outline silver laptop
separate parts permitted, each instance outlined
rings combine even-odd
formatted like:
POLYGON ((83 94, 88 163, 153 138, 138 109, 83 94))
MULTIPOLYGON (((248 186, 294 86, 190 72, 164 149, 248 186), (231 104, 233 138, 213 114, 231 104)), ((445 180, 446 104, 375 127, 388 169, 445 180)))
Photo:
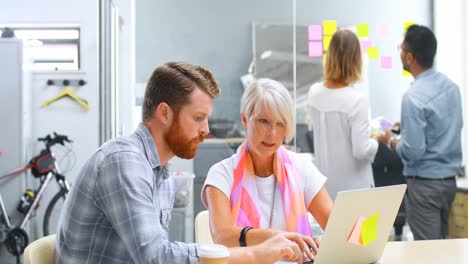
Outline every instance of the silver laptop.
POLYGON ((400 206, 406 189, 406 184, 399 185, 339 192, 336 199, 325 230, 323 235, 318 253, 314 262, 315 264, 342 263, 373 263, 378 261, 381 257, 400 206), (372 241, 365 246, 349 242, 349 236, 360 217, 368 218, 376 214, 379 214, 377 221, 376 230, 377 234, 372 241))

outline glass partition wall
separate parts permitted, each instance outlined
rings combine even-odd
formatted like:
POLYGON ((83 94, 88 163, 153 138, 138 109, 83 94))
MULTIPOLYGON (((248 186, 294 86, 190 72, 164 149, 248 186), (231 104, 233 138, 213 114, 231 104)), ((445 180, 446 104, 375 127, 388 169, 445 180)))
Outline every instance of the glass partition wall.
POLYGON ((222 96, 214 101, 214 110, 210 120, 212 135, 217 138, 242 138, 245 133, 239 117, 240 98, 246 85, 254 78, 268 77, 282 82, 290 91, 296 103, 297 133, 293 148, 302 152, 312 152, 307 114, 305 106, 308 89, 314 83, 322 80, 322 64, 333 30, 333 24, 337 29, 348 28, 356 32, 361 42, 364 62, 364 72, 362 81, 354 85, 369 96, 372 117, 383 116, 392 121, 399 121, 401 96, 411 81, 411 77, 403 75, 396 46, 401 42, 405 24, 412 22, 432 26, 432 0, 418 0, 409 2, 401 0, 381 3, 370 0, 341 1, 337 0, 323 1, 309 0, 275 1, 261 0, 253 2, 246 0, 217 3, 206 0, 182 4, 178 1, 153 1, 145 0, 136 2, 136 68, 137 90, 137 105, 141 103, 146 82, 154 68, 168 61, 181 60, 196 64, 204 65, 211 69, 219 82, 222 90, 222 96))

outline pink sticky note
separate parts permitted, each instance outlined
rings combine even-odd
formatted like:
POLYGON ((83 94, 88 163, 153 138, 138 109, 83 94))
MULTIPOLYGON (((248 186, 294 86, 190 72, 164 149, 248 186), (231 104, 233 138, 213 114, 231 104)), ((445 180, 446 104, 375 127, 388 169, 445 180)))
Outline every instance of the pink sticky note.
POLYGON ((389 35, 389 30, 388 25, 380 24, 382 25, 377 25, 376 29, 377 31, 377 37, 381 39, 387 39, 389 35))
POLYGON ((322 26, 320 25, 308 25, 308 40, 322 40, 322 26))
POLYGON ((360 216, 357 221, 349 235, 347 239, 348 242, 358 245, 361 245, 362 247, 362 238, 361 234, 362 224, 366 219, 365 217, 361 216, 360 216))
POLYGON ((314 42, 315 41, 310 41, 309 44, 309 50, 308 55, 311 57, 321 57, 323 53, 322 47, 322 43, 318 41, 314 42))
POLYGON ((360 40, 362 52, 364 53, 367 52, 367 48, 372 46, 372 42, 368 40, 360 40))
POLYGON ((0 150, 0 156, 3 155, 3 151, 0 150))
POLYGON ((392 57, 390 56, 381 56, 380 59, 380 67, 383 69, 392 69, 392 57))

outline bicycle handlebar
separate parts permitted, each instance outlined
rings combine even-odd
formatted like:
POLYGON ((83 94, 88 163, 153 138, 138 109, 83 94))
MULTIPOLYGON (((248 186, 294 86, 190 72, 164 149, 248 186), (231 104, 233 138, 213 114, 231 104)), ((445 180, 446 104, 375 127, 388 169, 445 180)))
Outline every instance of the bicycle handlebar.
POLYGON ((45 142, 47 149, 56 144, 59 144, 64 145, 65 142, 69 142, 69 143, 73 142, 73 141, 69 139, 66 135, 62 135, 58 134, 55 132, 53 132, 54 137, 52 137, 49 135, 48 135, 43 138, 39 138, 36 140, 45 142))

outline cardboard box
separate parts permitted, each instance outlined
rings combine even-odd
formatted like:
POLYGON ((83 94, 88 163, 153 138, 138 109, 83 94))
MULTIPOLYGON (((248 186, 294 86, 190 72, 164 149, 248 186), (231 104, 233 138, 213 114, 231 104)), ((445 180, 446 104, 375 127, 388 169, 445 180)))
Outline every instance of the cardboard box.
POLYGON ((451 214, 449 218, 449 237, 452 238, 468 238, 468 216, 456 216, 452 214, 451 214))
POLYGON ((452 206, 451 213, 452 213, 456 216, 468 216, 468 192, 464 192, 459 190, 460 191, 457 191, 455 198, 452 204, 452 206))
POLYGON ((449 217, 449 238, 468 238, 468 189, 458 187, 456 194, 451 210, 449 217))

